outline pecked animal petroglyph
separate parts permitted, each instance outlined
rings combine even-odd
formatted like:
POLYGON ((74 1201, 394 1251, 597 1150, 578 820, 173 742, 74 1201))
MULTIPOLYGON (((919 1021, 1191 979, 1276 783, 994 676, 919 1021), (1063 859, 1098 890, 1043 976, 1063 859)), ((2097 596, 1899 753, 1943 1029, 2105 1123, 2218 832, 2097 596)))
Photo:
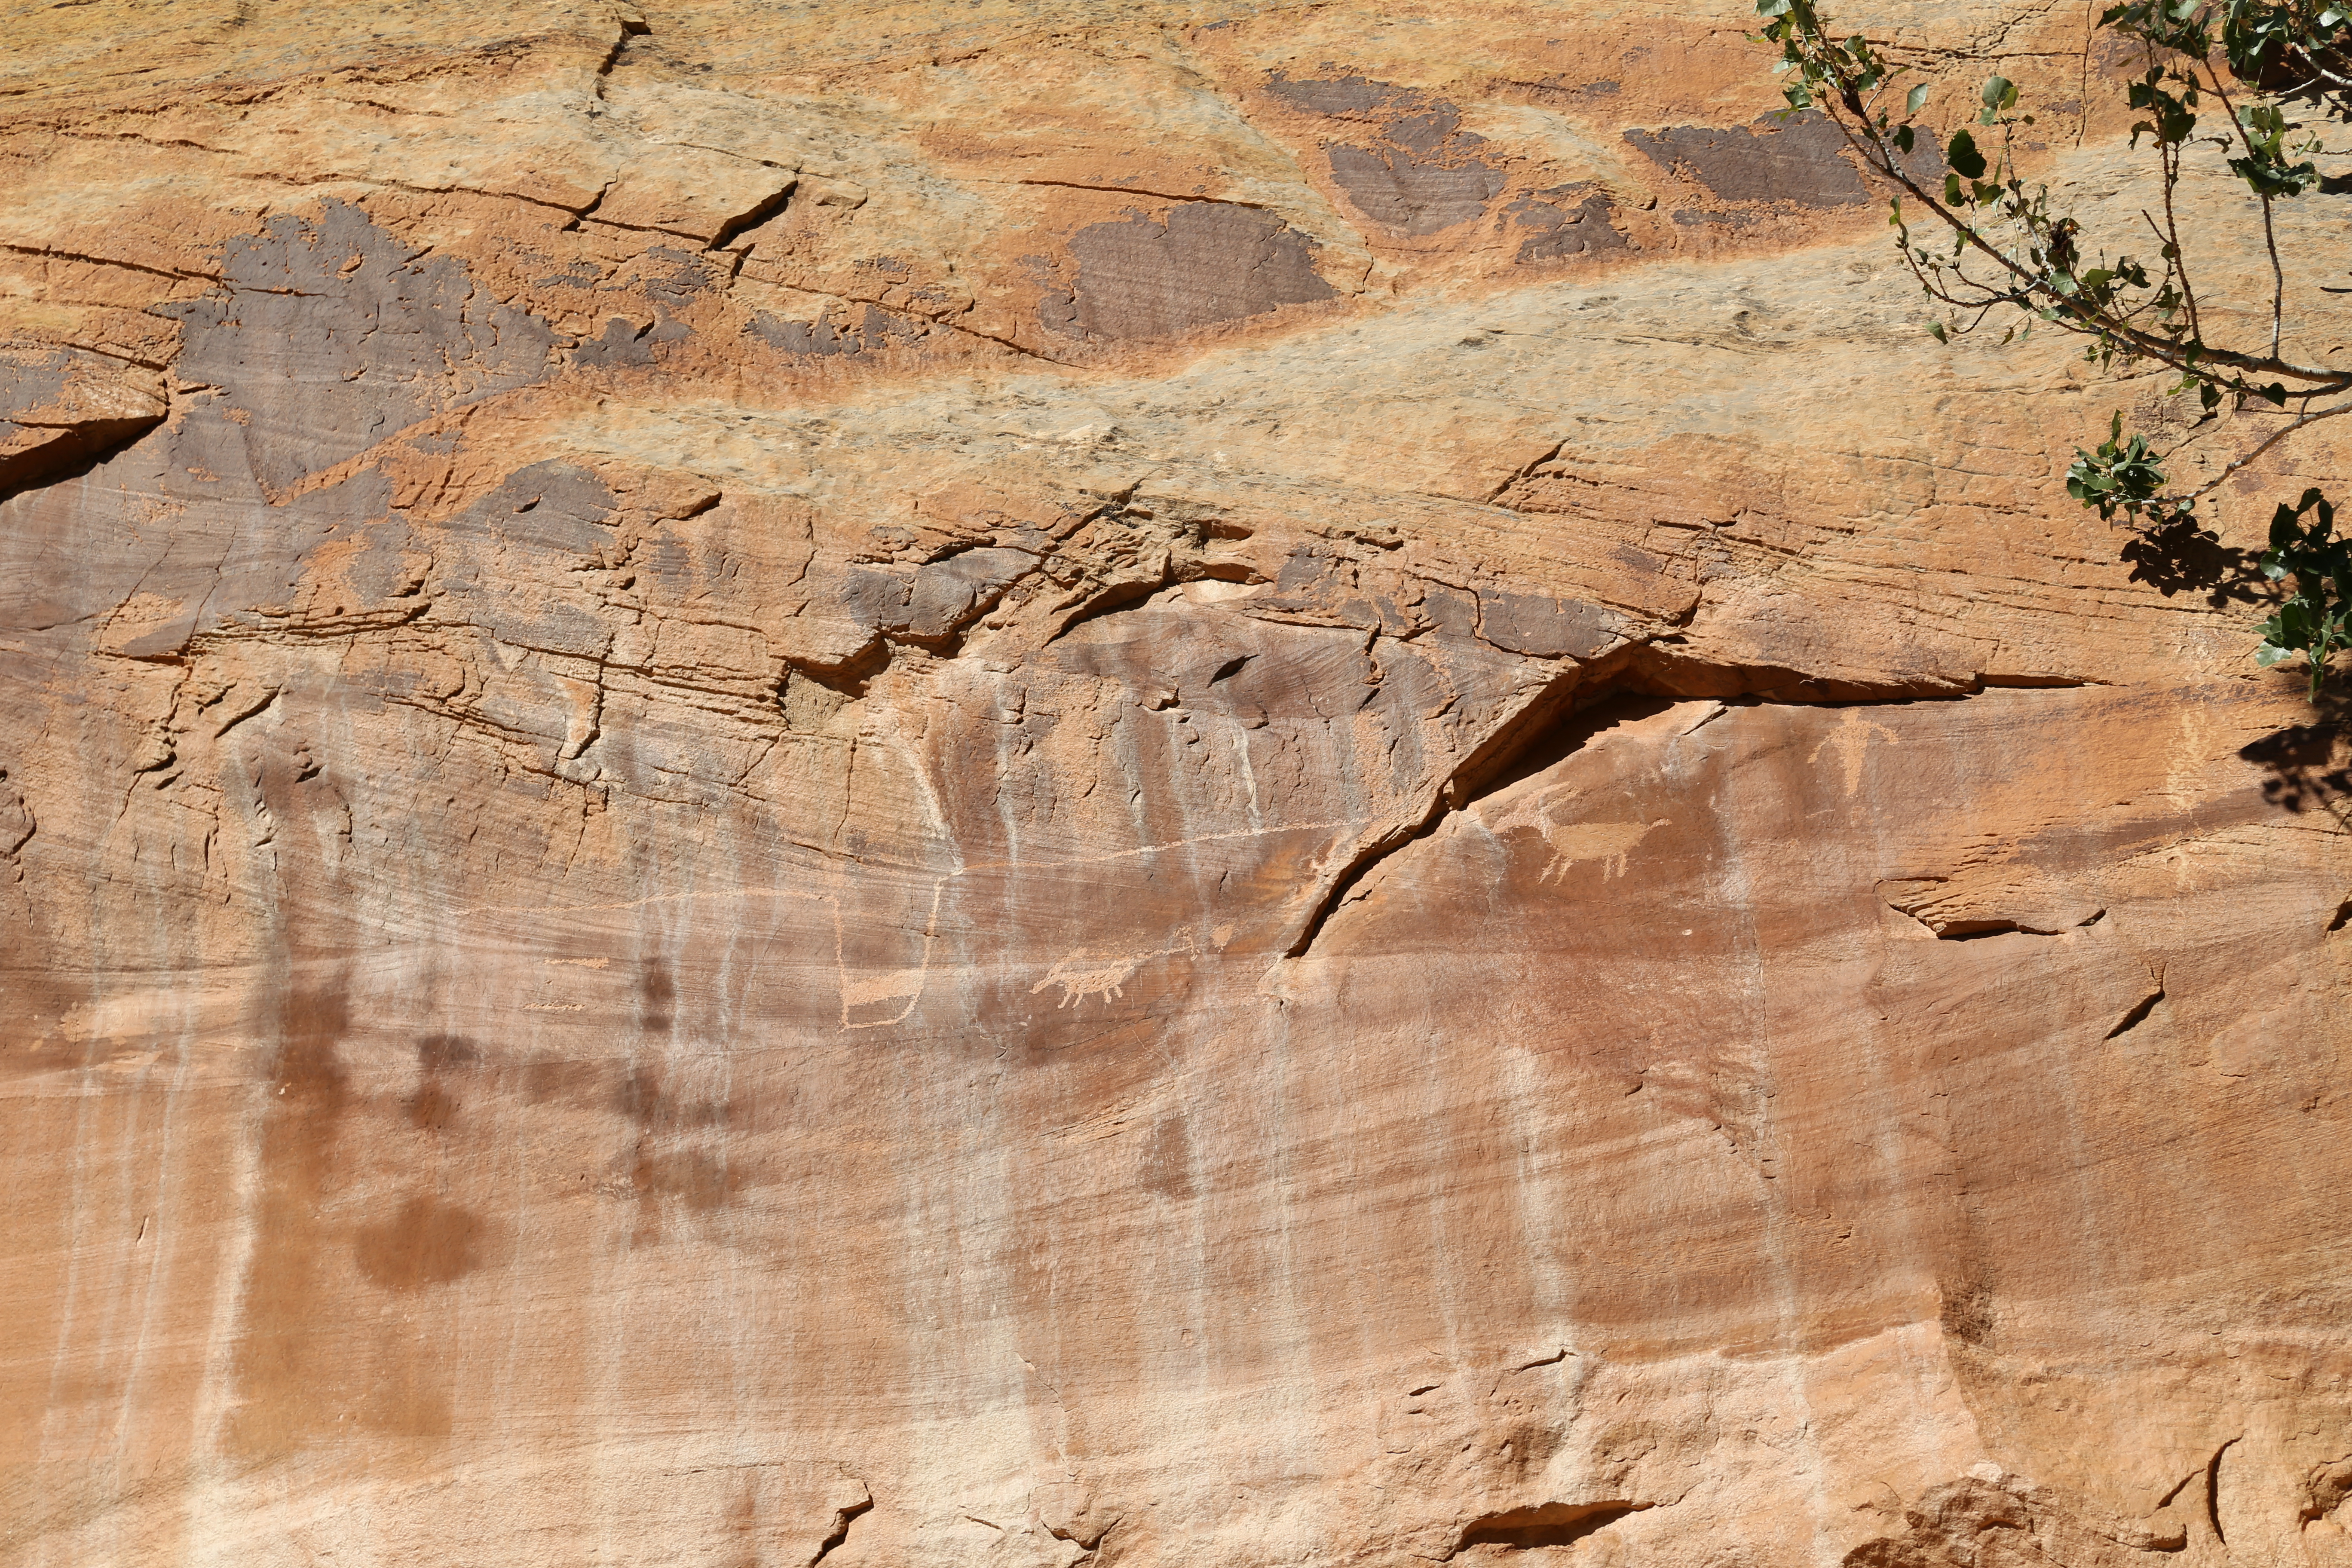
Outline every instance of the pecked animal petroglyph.
POLYGON ((1548 823, 1539 830, 1554 857, 1538 878, 1545 881, 1561 880, 1578 864, 1600 862, 1605 879, 1624 876, 1629 853, 1654 830, 1670 825, 1664 817, 1652 822, 1590 822, 1548 823))
POLYGON ((1053 985, 1063 992, 1057 1008, 1076 1008, 1090 996, 1107 1002, 1124 995, 1124 986, 1139 967, 1159 959, 1201 951, 1188 932, 1172 945, 1139 953, 1097 954, 1083 951, 1067 954, 1055 963, 1045 975, 1030 987, 1030 994, 1038 994, 1053 985))

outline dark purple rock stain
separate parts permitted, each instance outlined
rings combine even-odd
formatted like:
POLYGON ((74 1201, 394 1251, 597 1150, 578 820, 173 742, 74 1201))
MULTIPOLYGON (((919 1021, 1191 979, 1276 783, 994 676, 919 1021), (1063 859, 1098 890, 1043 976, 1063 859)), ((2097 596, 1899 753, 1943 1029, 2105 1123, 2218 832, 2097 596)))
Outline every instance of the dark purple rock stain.
POLYGON ((893 638, 935 644, 954 638, 963 626, 992 608, 1013 582, 1038 565, 1034 553, 1013 548, 978 548, 923 565, 910 577, 883 572, 852 571, 842 595, 843 604, 862 625, 893 638))
POLYGON ((446 538, 456 548, 446 549, 436 574, 441 618, 477 626, 509 646, 594 659, 609 654, 614 631, 591 605, 547 594, 536 577, 589 569, 613 544, 612 521, 617 498, 593 473, 560 460, 547 460, 520 470, 446 524, 446 538))
POLYGON ((1381 226, 1412 236, 1428 235, 1483 217, 1505 183, 1501 171, 1480 160, 1467 157, 1456 163, 1422 158, 1403 150, 1368 148, 1341 144, 1328 149, 1333 176, 1360 213, 1381 226))
POLYGON ((329 199, 311 220, 282 215, 225 247, 221 287, 202 298, 156 308, 185 323, 176 376, 188 392, 184 417, 137 440, 83 474, 0 504, 0 626, 26 634, 99 623, 136 592, 181 607, 120 647, 131 658, 173 659, 196 637, 227 626, 267 623, 286 613, 316 550, 358 538, 366 548, 346 566, 356 614, 406 616, 423 607, 404 563, 414 535, 389 510, 389 484, 372 468, 290 499, 299 481, 351 459, 420 420, 552 374, 560 337, 547 321, 501 303, 476 285, 459 259, 419 254, 351 205, 329 199), (8 515, 21 508, 40 513, 18 524, 8 515))
POLYGON ((1516 226, 1536 231, 1521 241, 1514 257, 1516 265, 1530 265, 1573 256, 1629 248, 1629 242, 1611 224, 1613 203, 1607 193, 1591 182, 1580 182, 1538 191, 1512 203, 1507 210, 1516 226))
POLYGON ((1357 76, 1293 81, 1278 73, 1267 82, 1271 96, 1310 113, 1365 125, 1372 133, 1362 142, 1336 142, 1328 151, 1333 179, 1364 217, 1388 229, 1409 236, 1425 236, 1482 218, 1507 184, 1504 171, 1486 159, 1486 139, 1461 130, 1457 106, 1415 91, 1357 76))
POLYGON ((1266 83, 1269 94, 1295 108, 1328 117, 1381 120, 1391 110, 1417 104, 1421 97, 1415 91, 1357 76, 1295 80, 1277 71, 1266 83))
POLYGON ((1722 200, 1832 207, 1861 205, 1871 198, 1859 173, 1842 154, 1845 143, 1836 125, 1816 113, 1794 115, 1784 127, 1771 116, 1755 125, 1721 128, 1695 126, 1671 127, 1656 132, 1631 130, 1624 133, 1626 141, 1658 164, 1685 175, 1722 200))
POLYGON ((536 382, 547 374, 557 335, 546 321, 498 301, 473 283, 462 260, 415 252, 350 204, 329 199, 314 221, 284 215, 270 218, 261 233, 232 240, 225 250, 221 289, 195 300, 156 308, 184 321, 187 333, 177 370, 181 381, 220 387, 216 416, 227 418, 247 455, 243 464, 264 487, 278 491, 363 451, 404 427, 460 404, 536 382))
POLYGON ((795 356, 864 356, 897 344, 913 344, 927 335, 927 324, 920 320, 867 305, 861 315, 806 322, 788 321, 763 311, 755 317, 746 331, 772 346, 795 356))
POLYGON ((691 330, 679 321, 664 320, 640 326, 621 316, 609 318, 601 337, 581 342, 574 350, 573 362, 581 366, 608 368, 647 366, 655 363, 655 346, 689 337, 691 330))
POLYGON ((1039 301, 1040 321, 1048 330, 1068 336, 1123 340, 1171 338, 1220 323, 1264 314, 1287 304, 1310 303, 1333 298, 1336 291, 1316 272, 1309 241, 1268 213, 1230 203, 1198 202, 1177 205, 1162 222, 1139 216, 1089 226, 1073 236, 1068 247, 1079 268, 1074 289, 1050 291, 1039 301))
POLYGON ((1545 595, 1518 595, 1481 588, 1479 632, 1484 640, 1496 647, 1531 657, 1591 658, 1612 645, 1622 634, 1617 617, 1598 606, 1584 602, 1545 595))

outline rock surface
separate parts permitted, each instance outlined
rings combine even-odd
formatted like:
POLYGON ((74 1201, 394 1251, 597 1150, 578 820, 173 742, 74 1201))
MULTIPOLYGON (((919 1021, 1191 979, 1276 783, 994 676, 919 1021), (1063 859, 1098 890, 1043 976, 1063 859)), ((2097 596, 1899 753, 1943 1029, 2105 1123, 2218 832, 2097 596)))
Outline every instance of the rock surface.
MULTIPOLYGON (((20 14, 0 70, 0 1156, 8 1215, 0 1290, 0 1560, 12 1564, 1339 1564, 1462 1561, 1748 1568, 2349 1564, 2352 769, 2341 727, 2251 662, 2252 617, 2228 583, 2274 491, 2345 470, 2324 443, 2280 449, 2235 482, 2218 537, 2135 547, 2063 499, 2063 462, 2117 398, 2053 344, 1932 343, 1865 186, 1817 124, 1777 122, 1746 7, 1191 3, 318 5, 99 0, 20 14)), ((2071 13, 1890 3, 1869 19, 1937 58, 1956 92, 2000 61, 2050 116, 2050 176, 2129 212, 2117 75, 2071 13)))

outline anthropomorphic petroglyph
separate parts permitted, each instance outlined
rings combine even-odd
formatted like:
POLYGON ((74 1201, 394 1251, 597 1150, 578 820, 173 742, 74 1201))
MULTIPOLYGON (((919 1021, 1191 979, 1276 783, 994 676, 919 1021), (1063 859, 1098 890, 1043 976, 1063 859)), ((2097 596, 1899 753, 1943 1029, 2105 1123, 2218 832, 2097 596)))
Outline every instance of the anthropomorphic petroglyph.
POLYGON ((1899 739, 1893 731, 1864 718, 1859 710, 1848 709, 1837 728, 1811 750, 1806 760, 1809 765, 1816 763, 1824 749, 1835 749, 1843 770, 1844 793, 1851 796, 1860 786, 1871 740, 1875 736, 1889 744, 1899 744, 1899 739))

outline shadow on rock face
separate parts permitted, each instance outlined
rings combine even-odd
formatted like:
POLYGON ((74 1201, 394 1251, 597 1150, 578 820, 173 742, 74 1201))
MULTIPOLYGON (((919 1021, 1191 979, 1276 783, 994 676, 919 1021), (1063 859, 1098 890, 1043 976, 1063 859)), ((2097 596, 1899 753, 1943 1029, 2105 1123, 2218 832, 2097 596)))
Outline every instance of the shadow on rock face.
POLYGON ((2237 755, 2264 770, 2263 791, 2266 802, 2297 815, 2313 806, 2343 818, 2352 816, 2352 727, 2345 722, 2352 714, 2352 700, 2336 685, 2323 689, 2316 723, 2283 728, 2241 749, 2237 755))
POLYGON ((1653 1506, 1646 1501, 1612 1500, 1572 1504, 1555 1501, 1485 1516, 1465 1528, 1456 1552, 1484 1545, 1520 1550, 1570 1546, 1631 1514, 1653 1506))
POLYGON ((2136 534, 2120 549, 2120 558, 2131 565, 2130 581, 2147 584, 2168 598, 2185 592, 2203 594, 2209 605, 2218 608, 2231 603, 2252 604, 2263 598, 2255 572, 2256 552, 2221 544, 2217 535, 2200 526, 2193 518, 2184 518, 2136 534))

